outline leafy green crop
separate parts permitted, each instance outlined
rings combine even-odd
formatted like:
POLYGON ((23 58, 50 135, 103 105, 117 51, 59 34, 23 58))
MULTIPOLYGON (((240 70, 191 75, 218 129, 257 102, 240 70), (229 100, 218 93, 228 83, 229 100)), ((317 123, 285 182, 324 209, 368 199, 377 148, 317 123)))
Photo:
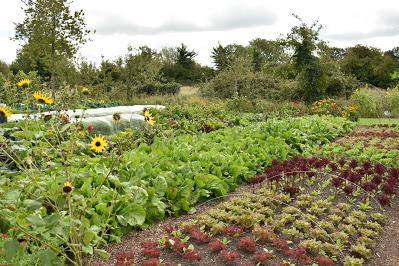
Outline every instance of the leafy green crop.
MULTIPOLYGON (((166 215, 190 211, 195 204, 213 197, 225 195, 265 167, 270 165, 273 159, 281 160, 325 143, 349 131, 353 124, 345 119, 325 116, 311 116, 302 118, 272 119, 259 123, 222 129, 207 134, 183 135, 173 138, 156 138, 152 144, 141 143, 137 148, 119 155, 111 152, 111 156, 94 156, 86 153, 74 154, 65 162, 48 162, 49 167, 41 171, 29 169, 23 171, 3 174, 0 178, 0 233, 7 233, 15 239, 26 239, 40 252, 45 252, 49 246, 57 254, 69 252, 65 244, 78 239, 83 253, 106 255, 103 251, 95 248, 109 241, 117 241, 121 235, 135 227, 147 227, 153 220, 162 219, 166 215), (63 193, 63 184, 67 178, 72 182, 74 189, 70 194, 63 193)), ((0 254, 0 263, 16 263, 20 257, 6 258, 0 254)))

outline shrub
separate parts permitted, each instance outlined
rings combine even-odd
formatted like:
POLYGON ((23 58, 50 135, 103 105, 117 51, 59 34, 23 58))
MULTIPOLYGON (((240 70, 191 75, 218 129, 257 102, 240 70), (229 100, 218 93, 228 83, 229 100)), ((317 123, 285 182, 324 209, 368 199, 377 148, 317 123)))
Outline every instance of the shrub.
POLYGON ((284 81, 276 78, 269 74, 260 72, 253 73, 251 72, 238 74, 233 71, 228 70, 219 73, 206 87, 203 92, 208 96, 214 96, 224 98, 230 98, 235 96, 242 97, 247 97, 253 101, 257 98, 270 99, 287 99, 292 97, 286 92, 293 92, 296 87, 296 83, 292 81, 284 81))
POLYGON ((153 94, 158 94, 162 95, 167 94, 176 94, 178 93, 181 86, 179 83, 173 82, 163 83, 157 82, 152 83, 146 84, 138 88, 138 93, 153 94))
POLYGON ((387 110, 390 111, 393 117, 399 117, 399 85, 392 89, 388 89, 385 96, 387 105, 387 110))

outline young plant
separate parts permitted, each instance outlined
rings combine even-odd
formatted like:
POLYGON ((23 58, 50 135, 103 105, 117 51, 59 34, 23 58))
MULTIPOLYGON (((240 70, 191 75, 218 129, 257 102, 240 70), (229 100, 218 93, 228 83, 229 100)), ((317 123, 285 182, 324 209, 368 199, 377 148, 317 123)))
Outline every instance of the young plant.
POLYGON ((328 257, 326 256, 317 256, 315 259, 315 260, 319 266, 332 266, 334 265, 334 261, 328 257))
POLYGON ((208 246, 211 250, 212 251, 214 252, 218 252, 226 247, 224 243, 218 239, 214 238, 216 239, 211 239, 208 244, 208 246))
POLYGON ((361 257, 366 259, 371 257, 371 250, 366 247, 363 242, 362 244, 358 243, 359 244, 352 245, 350 249, 351 251, 357 255, 361 256, 361 257))
POLYGON ((220 256, 224 262, 232 262, 236 260, 241 258, 241 256, 238 252, 234 251, 229 251, 225 249, 224 249, 220 251, 220 256))
POLYGON ((260 251, 256 253, 250 258, 256 263, 257 263, 261 264, 264 263, 274 257, 274 256, 273 252, 260 251))
POLYGON ((299 242, 298 247, 303 248, 307 251, 311 253, 318 254, 322 247, 322 242, 314 239, 309 239, 311 240, 303 240, 299 242))
POLYGON ((237 243, 237 249, 250 253, 254 253, 256 250, 256 243, 255 239, 254 239, 250 237, 243 237, 239 239, 237 243))
POLYGON ((241 235, 243 230, 242 229, 241 227, 234 225, 229 225, 224 228, 223 233, 227 235, 228 236, 237 237, 241 235))
POLYGON ((268 241, 274 239, 276 236, 273 230, 269 227, 263 226, 263 227, 259 225, 255 225, 253 230, 252 231, 253 235, 257 238, 256 239, 262 242, 268 241))
MULTIPOLYGON (((152 258, 148 259, 144 259, 142 262, 142 266, 157 266, 161 265, 160 259, 158 258, 152 258)), ((131 265, 133 265, 132 263, 131 265)))
POLYGON ((343 261, 343 266, 362 266, 364 263, 364 259, 362 258, 355 258, 351 256, 346 256, 343 261))
POLYGON ((134 264, 134 252, 120 252, 116 254, 116 266, 129 266, 134 264))

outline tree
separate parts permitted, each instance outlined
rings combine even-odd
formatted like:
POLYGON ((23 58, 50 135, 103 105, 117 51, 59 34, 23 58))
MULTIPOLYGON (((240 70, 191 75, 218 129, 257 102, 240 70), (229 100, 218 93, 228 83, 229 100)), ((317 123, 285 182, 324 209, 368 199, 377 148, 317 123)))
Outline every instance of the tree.
POLYGON ((361 45, 357 45, 353 47, 347 48, 347 52, 345 57, 341 61, 341 65, 344 72, 355 76, 359 80, 379 87, 386 88, 394 84, 391 75, 397 67, 394 58, 387 54, 383 54, 381 50, 377 48, 361 45))
POLYGON ((142 46, 137 49, 130 47, 128 48, 128 52, 124 59, 124 69, 122 73, 122 77, 128 86, 126 87, 126 91, 127 97, 132 97, 132 88, 139 90, 143 87, 158 81, 160 81, 161 77, 160 73, 161 69, 160 57, 158 53, 154 50, 146 46, 142 46))
POLYGON ((9 67, 7 63, 1 60, 0 61, 0 73, 5 74, 3 75, 8 75, 9 69, 9 67))
POLYGON ((384 54, 390 57, 395 60, 397 67, 399 67, 399 47, 396 47, 390 50, 385 52, 384 54))
POLYGON ((283 42, 284 43, 293 50, 292 58, 294 62, 294 67, 297 72, 297 77, 299 81, 300 89, 305 101, 310 102, 323 97, 327 87, 327 77, 318 57, 316 56, 318 52, 318 45, 319 41, 318 36, 322 26, 316 21, 309 26, 305 23, 297 16, 294 14, 292 15, 300 21, 300 25, 293 27, 287 37, 283 42))
POLYGON ((55 81, 57 62, 64 59, 70 60, 75 56, 78 50, 87 40, 87 36, 90 32, 86 27, 83 9, 73 12, 70 9, 71 1, 65 0, 21 0, 24 5, 23 9, 25 13, 24 21, 16 24, 15 29, 16 31, 14 39, 23 43, 22 50, 33 55, 37 54, 41 61, 50 69, 51 77, 51 88, 55 90, 55 81))
POLYGON ((163 49, 162 54, 162 60, 164 64, 161 71, 166 79, 169 81, 175 81, 183 83, 189 83, 196 82, 204 78, 204 77, 209 71, 203 70, 201 66, 195 62, 194 58, 197 56, 196 52, 188 49, 187 46, 182 43, 181 46, 175 48, 174 51, 169 49, 163 49))
POLYGON ((195 51, 192 51, 188 50, 187 46, 182 43, 180 47, 177 47, 177 64, 181 65, 182 67, 189 68, 193 67, 195 64, 194 58, 198 55, 197 54, 195 51))
POLYGON ((231 63, 231 50, 228 49, 228 47, 223 47, 219 42, 218 46, 213 48, 211 53, 211 57, 213 60, 213 62, 217 70, 218 71, 222 71, 226 69, 231 63))
POLYGON ((284 46, 278 41, 273 40, 269 40, 258 38, 251 41, 250 42, 250 47, 251 47, 258 50, 261 56, 263 61, 268 64, 275 64, 273 65, 285 63, 288 61, 288 56, 285 52, 284 46))

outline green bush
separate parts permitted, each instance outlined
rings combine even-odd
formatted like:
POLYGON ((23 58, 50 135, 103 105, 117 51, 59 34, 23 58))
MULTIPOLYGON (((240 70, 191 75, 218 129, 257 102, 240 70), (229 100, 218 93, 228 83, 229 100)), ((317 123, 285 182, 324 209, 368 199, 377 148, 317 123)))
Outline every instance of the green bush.
POLYGON ((142 93, 154 95, 154 94, 158 94, 162 95, 167 94, 176 94, 178 93, 181 86, 180 84, 175 82, 171 82, 165 83, 156 82, 154 83, 150 83, 138 88, 138 93, 142 93))
POLYGON ((399 85, 392 89, 388 89, 385 96, 387 105, 388 108, 386 109, 390 111, 393 117, 399 117, 399 85))
POLYGON ((386 110, 390 113, 389 117, 390 116, 398 117, 399 113, 399 109, 398 105, 399 99, 399 93, 397 88, 393 89, 387 91, 379 89, 371 89, 366 86, 366 87, 358 89, 353 93, 350 99, 353 103, 359 107, 359 112, 361 117, 372 118, 378 118, 382 117, 387 116, 386 110))
POLYGON ((276 78, 269 74, 260 72, 252 73, 253 72, 243 73, 239 75, 231 71, 225 71, 218 74, 208 85, 204 93, 209 96, 213 96, 223 98, 242 97, 246 97, 252 100, 260 98, 267 99, 285 99, 289 98, 296 87, 296 82, 294 81, 281 80, 276 78))

